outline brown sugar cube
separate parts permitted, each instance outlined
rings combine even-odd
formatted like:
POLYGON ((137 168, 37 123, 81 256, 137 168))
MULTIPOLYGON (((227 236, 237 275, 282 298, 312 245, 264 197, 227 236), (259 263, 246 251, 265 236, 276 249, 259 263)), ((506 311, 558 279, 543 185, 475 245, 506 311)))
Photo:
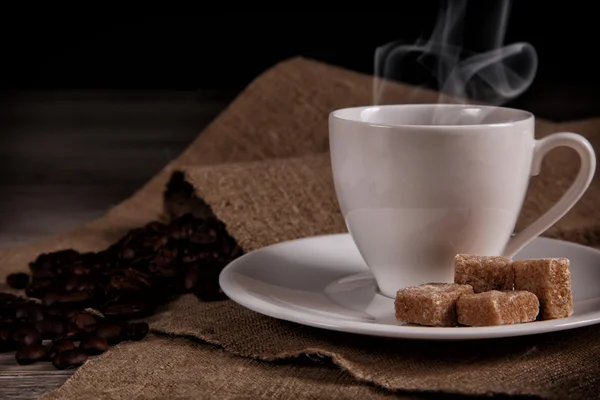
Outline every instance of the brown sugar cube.
POLYGON ((573 303, 571 285, 570 263, 567 258, 550 258, 546 259, 537 259, 515 260, 513 263, 515 271, 515 290, 526 290, 535 294, 538 298, 540 302, 540 312, 539 319, 545 320, 552 319, 565 318, 573 314, 573 303))
POLYGON ((457 254, 454 259, 455 273, 455 283, 471 285, 475 293, 484 292, 494 290, 513 290, 514 286, 514 271, 511 258, 499 256, 485 256, 461 254, 457 254))
POLYGON ((458 322, 463 325, 474 326, 482 326, 509 325, 534 321, 538 315, 539 309, 539 302, 536 295, 527 291, 498 291, 495 290, 486 292, 474 294, 466 294, 461 296, 457 302, 457 314, 458 322))
POLYGON ((421 285, 408 287, 398 290, 395 302, 395 313, 397 321, 408 323, 430 326, 457 326, 456 307, 456 302, 461 295, 466 294, 473 293, 473 288, 469 285, 463 285, 452 283, 428 283, 421 285))

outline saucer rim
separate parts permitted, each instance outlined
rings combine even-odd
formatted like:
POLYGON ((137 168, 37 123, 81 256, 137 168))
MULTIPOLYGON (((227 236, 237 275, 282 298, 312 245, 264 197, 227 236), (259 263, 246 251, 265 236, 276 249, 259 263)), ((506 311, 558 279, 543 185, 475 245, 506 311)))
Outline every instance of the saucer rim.
MULTIPOLYGON (((228 264, 222 271, 219 277, 219 283, 223 291, 231 300, 244 307, 260 314, 274 318, 307 326, 334 331, 372 336, 403 339, 426 340, 479 340, 534 335, 567 330, 588 326, 600 323, 600 309, 582 315, 559 319, 511 325, 476 327, 432 327, 424 326, 380 324, 369 322, 336 320, 308 312, 291 309, 254 297, 233 281, 232 276, 247 263, 248 259, 255 257, 258 252, 270 252, 275 248, 290 246, 302 241, 337 240, 351 240, 349 233, 341 233, 311 236, 275 243, 247 253, 228 264)), ((546 242, 550 245, 558 243, 572 247, 580 251, 590 252, 600 259, 600 250, 574 242, 545 237, 537 237, 532 241, 539 241, 546 242)))

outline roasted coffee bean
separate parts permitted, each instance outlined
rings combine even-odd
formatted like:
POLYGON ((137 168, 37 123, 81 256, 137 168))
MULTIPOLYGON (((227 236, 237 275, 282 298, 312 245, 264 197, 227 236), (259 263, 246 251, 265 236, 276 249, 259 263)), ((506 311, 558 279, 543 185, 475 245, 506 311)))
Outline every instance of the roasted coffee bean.
POLYGON ((77 349, 63 351, 56 354, 52 361, 53 366, 58 369, 68 369, 77 367, 82 365, 87 359, 88 355, 77 349))
POLYGON ((149 266, 150 271, 158 277, 162 279, 165 278, 171 278, 175 276, 177 272, 174 267, 170 265, 158 264, 154 263, 149 266))
POLYGON ((0 307, 0 321, 6 322, 10 322, 16 320, 16 311, 18 306, 15 304, 9 304, 0 307))
POLYGON ((125 260, 130 260, 134 259, 136 254, 134 249, 130 247, 126 247, 128 248, 124 248, 121 254, 121 258, 125 260))
POLYGON ((73 317, 75 315, 80 313, 80 310, 79 310, 66 307, 62 309, 64 318, 69 319, 73 317))
POLYGON ((44 253, 38 256, 38 258, 30 264, 30 269, 34 271, 46 269, 52 269, 58 266, 67 264, 71 263, 77 259, 80 255, 77 251, 70 249, 49 253, 44 253))
POLYGON ((143 317, 148 315, 152 313, 153 309, 151 305, 139 303, 130 303, 128 304, 118 304, 112 305, 108 307, 104 310, 104 314, 107 318, 120 319, 134 319, 143 317))
POLYGON ((63 294, 58 292, 48 292, 43 296, 42 301, 42 303, 46 306, 51 306, 59 303, 59 299, 63 298, 63 294))
POLYGON ((15 295, 7 293, 0 293, 0 306, 10 305, 12 304, 25 302, 26 300, 15 295))
POLYGON ((77 291, 81 282, 79 278, 73 277, 67 279, 64 285, 64 291, 68 292, 77 291))
POLYGON ((16 352, 15 357, 18 364, 25 365, 31 364, 37 361, 40 361, 46 358, 47 353, 46 349, 43 345, 37 344, 22 347, 16 352))
POLYGON ((69 319, 71 316, 80 312, 80 310, 72 309, 67 307, 57 306, 53 306, 45 308, 45 314, 49 317, 54 317, 63 320, 69 319))
POLYGON ((28 286, 25 293, 28 297, 35 298, 42 298, 48 291, 52 290, 52 285, 55 283, 51 280, 33 280, 28 286))
POLYGON ((44 319, 44 313, 42 309, 39 305, 30 303, 28 304, 17 305, 15 316, 19 321, 34 323, 40 321, 44 319))
POLYGON ((75 276, 84 276, 89 275, 91 271, 89 267, 86 266, 81 263, 77 263, 77 264, 72 265, 69 270, 70 274, 74 275, 75 276))
POLYGON ((110 344, 116 344, 122 340, 122 327, 118 325, 114 324, 110 325, 103 325, 97 328, 93 333, 99 337, 103 338, 110 344))
POLYGON ((4 341, 5 342, 9 340, 11 340, 13 331, 12 324, 7 323, 4 323, 0 324, 0 341, 4 341))
POLYGON ((194 293, 194 294, 199 300, 206 301, 214 301, 225 300, 229 297, 223 292, 218 284, 212 282, 204 285, 199 285, 194 293))
MULTIPOLYGON (((31 275, 26 283, 15 282, 14 286, 26 287, 27 296, 42 300, 41 304, 6 294, 0 294, 0 350, 14 349, 18 346, 37 345, 44 339, 52 339, 52 358, 56 368, 66 368, 79 365, 87 358, 83 351, 93 354, 105 351, 109 343, 114 344, 122 340, 140 340, 149 333, 148 323, 129 321, 154 314, 158 305, 163 304, 182 293, 194 293, 200 300, 209 301, 226 298, 218 285, 219 274, 224 267, 243 252, 226 230, 225 224, 212 217, 208 209, 203 218, 197 218, 190 214, 183 214, 169 224, 151 222, 141 228, 133 229, 106 249, 98 252, 80 253, 74 250, 62 250, 57 252, 41 254, 30 263, 31 275), (86 311, 88 307, 103 313, 105 318, 97 317, 86 311), (80 348, 74 349, 74 340, 81 340, 80 348)), ((25 279, 14 276, 12 280, 25 279)))
POLYGON ((125 276, 134 280, 147 288, 151 288, 153 286, 152 277, 148 274, 138 270, 132 268, 128 268, 124 270, 124 274, 125 276))
POLYGON ((138 292, 148 288, 138 281, 134 279, 123 276, 113 276, 110 281, 109 285, 111 290, 137 292, 138 292))
POLYGON ((90 331, 96 328, 97 323, 97 319, 93 315, 86 313, 78 313, 70 317, 69 321, 73 323, 81 330, 90 331))
POLYGON ((16 348, 17 344, 12 338, 13 330, 9 324, 0 324, 0 352, 11 351, 16 348))
POLYGON ((145 322, 138 322, 134 323, 130 323, 125 326, 124 332, 126 339, 131 340, 140 340, 144 338, 148 334, 149 330, 149 325, 145 322))
POLYGON ((45 281, 49 281, 57 277, 58 273, 57 272, 59 271, 48 269, 40 269, 42 270, 35 271, 33 274, 32 281, 37 282, 45 281))
POLYGON ((210 229, 206 232, 197 232, 193 234, 189 237, 190 242, 198 244, 210 244, 216 242, 217 238, 217 233, 214 229, 210 229))
POLYGON ((65 310, 61 308, 48 307, 45 311, 48 316, 63 318, 65 314, 65 310))
POLYGON ((54 342, 49 351, 49 356, 52 360, 58 353, 68 350, 72 350, 76 349, 76 347, 72 340, 65 339, 61 339, 61 340, 54 342))
POLYGON ((107 340, 96 335, 89 335, 80 342, 79 349, 89 355, 95 355, 100 354, 106 351, 108 347, 108 343, 107 340))
POLYGON ((39 344, 41 344, 42 339, 42 335, 38 330, 31 326, 27 326, 18 329, 13 333, 12 338, 18 345, 23 346, 29 346, 39 344))
POLYGON ((6 280, 8 286, 15 289, 25 289, 27 286, 29 282, 29 275, 25 273, 16 273, 8 275, 8 276, 6 280))
POLYGON ((235 245, 230 252, 228 258, 231 260, 233 260, 239 257, 243 254, 243 250, 240 246, 236 245, 235 245))
POLYGON ((156 238, 152 247, 154 252, 155 251, 156 251, 167 244, 169 241, 169 237, 168 235, 164 235, 156 238))
POLYGON ((79 284, 76 289, 77 291, 82 292, 86 292, 92 294, 96 289, 96 284, 94 284, 94 282, 88 280, 84 280, 79 283, 79 284))
POLYGON ((41 334, 43 339, 52 339, 58 337, 63 334, 64 330, 64 323, 59 319, 55 317, 49 317, 41 321, 35 322, 34 326, 41 334))
POLYGON ((195 289, 198 283, 200 273, 199 272, 198 268, 191 268, 186 274, 184 284, 184 288, 189 292, 193 292, 195 289))
POLYGON ((82 292, 76 292, 64 293, 57 297, 53 304, 60 306, 71 306, 69 307, 77 306, 81 308, 84 308, 91 303, 91 301, 93 298, 93 293, 84 291, 82 292))
POLYGON ((71 322, 67 322, 64 328, 63 333, 54 339, 54 340, 58 341, 63 339, 76 340, 80 339, 80 338, 84 331, 81 329, 75 324, 71 322))

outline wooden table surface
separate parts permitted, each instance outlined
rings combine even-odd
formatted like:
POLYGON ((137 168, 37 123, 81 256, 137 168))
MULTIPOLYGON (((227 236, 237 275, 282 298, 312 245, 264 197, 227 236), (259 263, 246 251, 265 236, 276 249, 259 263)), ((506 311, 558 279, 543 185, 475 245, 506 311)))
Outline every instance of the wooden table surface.
MULTIPOLYGON (((0 247, 14 246, 69 229, 98 217, 114 205, 126 198, 181 152, 233 97, 236 93, 219 91, 167 92, 81 92, 29 92, 6 95, 0 99, 0 161, 0 247)), ((72 370, 58 371, 47 362, 24 366, 16 365, 13 353, 0 353, 0 399, 32 399, 59 386, 72 374, 72 370)))

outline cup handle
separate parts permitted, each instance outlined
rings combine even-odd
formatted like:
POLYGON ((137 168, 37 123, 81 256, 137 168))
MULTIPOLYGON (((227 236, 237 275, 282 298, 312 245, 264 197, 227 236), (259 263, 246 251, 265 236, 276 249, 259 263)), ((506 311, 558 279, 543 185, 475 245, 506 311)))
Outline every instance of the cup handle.
POLYGON ((543 159, 547 153, 556 148, 562 146, 570 147, 578 153, 581 161, 580 168, 574 181, 557 203, 530 225, 514 236, 510 238, 503 252, 503 256, 512 257, 526 245, 549 228, 561 218, 577 203, 589 186, 595 173, 596 161, 594 151, 589 141, 582 136, 574 133, 563 132, 550 135, 535 142, 531 173, 532 177, 540 174, 543 159))

